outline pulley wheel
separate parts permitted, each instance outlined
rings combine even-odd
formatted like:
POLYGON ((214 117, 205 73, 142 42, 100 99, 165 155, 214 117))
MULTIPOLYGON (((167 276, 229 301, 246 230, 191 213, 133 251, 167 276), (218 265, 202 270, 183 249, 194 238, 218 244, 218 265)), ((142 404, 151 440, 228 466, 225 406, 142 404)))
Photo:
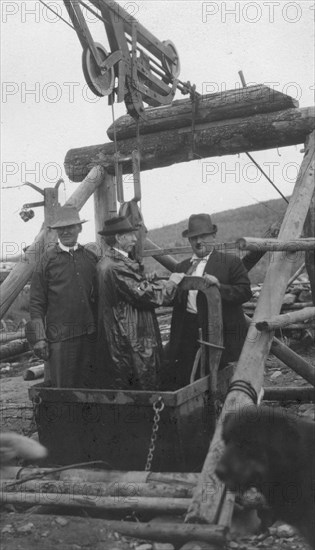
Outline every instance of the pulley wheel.
MULTIPOLYGON (((93 93, 97 96, 101 97, 106 96, 113 92, 115 76, 113 67, 103 72, 99 69, 89 48, 87 48, 83 51, 82 60, 82 67, 86 82, 93 93)), ((105 48, 100 43, 95 43, 96 48, 102 61, 105 61, 109 55, 105 48)))
POLYGON ((175 46, 173 42, 169 40, 165 40, 164 42, 163 40, 163 45, 169 49, 172 53, 174 56, 174 63, 172 63, 165 57, 163 57, 162 64, 165 70, 169 72, 175 78, 179 77, 180 71, 180 64, 179 55, 175 46))

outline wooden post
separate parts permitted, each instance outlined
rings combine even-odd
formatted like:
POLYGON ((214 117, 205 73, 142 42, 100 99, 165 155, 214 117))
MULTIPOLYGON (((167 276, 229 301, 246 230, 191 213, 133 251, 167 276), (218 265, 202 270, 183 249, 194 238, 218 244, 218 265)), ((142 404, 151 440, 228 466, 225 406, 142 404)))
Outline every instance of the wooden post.
MULTIPOLYGON (((272 343, 273 332, 258 332, 254 325, 259 319, 269 318, 279 313, 288 281, 292 270, 291 256, 289 252, 284 259, 283 254, 276 252, 267 272, 257 305, 253 321, 249 328, 245 343, 232 381, 243 380, 250 384, 259 396, 263 383, 264 365, 272 343)), ((221 435, 224 416, 230 411, 234 411, 253 403, 248 395, 239 391, 234 391, 227 395, 203 468, 202 473, 187 515, 187 521, 195 521, 213 523, 218 511, 224 487, 215 474, 216 465, 223 452, 224 446, 221 435), (205 495, 205 487, 209 488, 205 495)), ((297 239, 301 234, 314 190, 314 152, 315 132, 312 132, 306 144, 306 152, 298 176, 296 184, 279 233, 279 240, 297 239)))
MULTIPOLYGON (((305 252, 305 264, 307 272, 309 277, 312 295, 312 301, 315 306, 315 250, 310 250, 305 252)), ((311 202, 310 207, 304 226, 304 232, 305 236, 310 237, 315 237, 315 194, 314 192, 311 202)))
MULTIPOLYGON (((26 283, 28 282, 32 275, 36 264, 44 250, 45 246, 56 240, 56 231, 47 228, 45 223, 41 230, 30 247, 27 250, 22 260, 16 264, 9 275, 1 285, 1 295, 0 318, 5 314, 26 283)), ((95 166, 91 170, 88 175, 81 184, 71 196, 65 204, 69 206, 75 206, 79 211, 90 196, 101 183, 103 179, 104 171, 102 167, 95 166)))
POLYGON ((117 213, 117 207, 116 190, 115 177, 108 174, 105 170, 103 182, 97 188, 94 193, 95 228, 96 240, 101 255, 105 252, 106 246, 104 239, 97 232, 103 229, 104 221, 111 217, 117 213))
POLYGON ((44 188, 44 224, 47 228, 54 220, 56 209, 59 205, 58 198, 58 186, 53 188, 44 188))

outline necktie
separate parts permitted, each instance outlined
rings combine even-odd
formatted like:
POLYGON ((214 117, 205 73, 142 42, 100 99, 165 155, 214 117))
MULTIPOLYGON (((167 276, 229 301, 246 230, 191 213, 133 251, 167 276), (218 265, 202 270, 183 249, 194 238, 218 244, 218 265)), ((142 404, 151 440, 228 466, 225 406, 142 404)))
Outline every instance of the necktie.
POLYGON ((74 248, 69 248, 69 253, 72 258, 74 257, 74 248))
POLYGON ((197 258, 193 260, 192 260, 191 264, 186 273, 186 275, 192 275, 192 274, 195 270, 198 264, 202 261, 204 261, 204 258, 197 258))

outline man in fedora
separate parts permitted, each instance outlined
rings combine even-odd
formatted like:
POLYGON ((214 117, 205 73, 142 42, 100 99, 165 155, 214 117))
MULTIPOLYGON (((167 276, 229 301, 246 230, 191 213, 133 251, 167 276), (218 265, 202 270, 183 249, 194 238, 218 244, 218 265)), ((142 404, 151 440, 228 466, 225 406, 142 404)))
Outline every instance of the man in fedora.
MULTIPOLYGON (((224 343, 225 349, 222 354, 220 367, 238 359, 243 345, 247 330, 246 323, 241 304, 250 299, 251 295, 250 283, 247 272, 240 259, 234 255, 220 252, 214 248, 217 226, 213 224, 210 215, 202 213, 190 216, 187 229, 181 235, 188 238, 193 252, 192 257, 181 262, 176 266, 176 271, 183 272, 187 275, 201 276, 205 277, 209 285, 216 284, 220 291, 222 302, 223 330, 224 343)), ((170 341, 170 363, 176 387, 180 387, 189 383, 191 371, 198 348, 198 340, 197 291, 181 292, 175 301, 172 318, 170 341)))
POLYGON ((81 220, 78 212, 74 207, 63 206, 58 210, 55 221, 50 227, 57 231, 58 243, 50 244, 37 263, 31 282, 30 295, 30 314, 31 320, 28 327, 28 336, 36 355, 45 361, 45 382, 54 387, 93 387, 93 376, 95 361, 96 331, 97 314, 96 309, 96 298, 97 278, 96 269, 97 257, 89 250, 77 243, 78 237, 86 220, 81 220))
POLYGON ((155 390, 159 388, 162 363, 162 344, 158 325, 154 310, 157 306, 170 304, 176 294, 177 286, 185 275, 180 273, 172 274, 168 281, 153 282, 148 280, 142 272, 138 262, 129 257, 137 241, 137 229, 133 227, 127 218, 122 216, 115 216, 105 222, 103 230, 99 232, 104 237, 109 248, 98 265, 99 298, 100 344, 106 347, 107 356, 104 360, 104 367, 107 377, 107 387, 116 389, 149 390, 155 390))

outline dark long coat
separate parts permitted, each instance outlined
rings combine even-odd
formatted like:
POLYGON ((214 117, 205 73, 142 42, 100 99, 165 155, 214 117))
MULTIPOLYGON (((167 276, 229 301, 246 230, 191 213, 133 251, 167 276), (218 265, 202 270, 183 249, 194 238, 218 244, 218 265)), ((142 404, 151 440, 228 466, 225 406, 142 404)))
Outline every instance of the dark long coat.
POLYGON ((162 362, 162 344, 158 324, 154 310, 156 306, 170 304, 176 293, 177 285, 171 281, 162 281, 158 283, 149 283, 141 274, 138 262, 131 260, 111 248, 98 264, 99 296, 99 323, 100 345, 100 355, 101 359, 104 363, 105 384, 110 388, 152 390, 158 389, 162 362), (104 358, 104 351, 107 352, 104 358))
MULTIPOLYGON (((210 256, 205 268, 204 272, 214 276, 220 281, 220 292, 222 300, 223 334, 225 349, 221 358, 221 365, 238 360, 247 332, 247 326, 241 304, 249 300, 251 295, 250 283, 247 272, 240 259, 236 256, 224 253, 214 250, 210 256)), ((175 362, 178 356, 182 340, 182 336, 184 325, 184 316, 186 309, 188 292, 179 293, 175 300, 171 325, 170 348, 170 360, 171 364, 175 362)), ((176 271, 186 273, 191 264, 189 258, 176 265, 176 271)))

